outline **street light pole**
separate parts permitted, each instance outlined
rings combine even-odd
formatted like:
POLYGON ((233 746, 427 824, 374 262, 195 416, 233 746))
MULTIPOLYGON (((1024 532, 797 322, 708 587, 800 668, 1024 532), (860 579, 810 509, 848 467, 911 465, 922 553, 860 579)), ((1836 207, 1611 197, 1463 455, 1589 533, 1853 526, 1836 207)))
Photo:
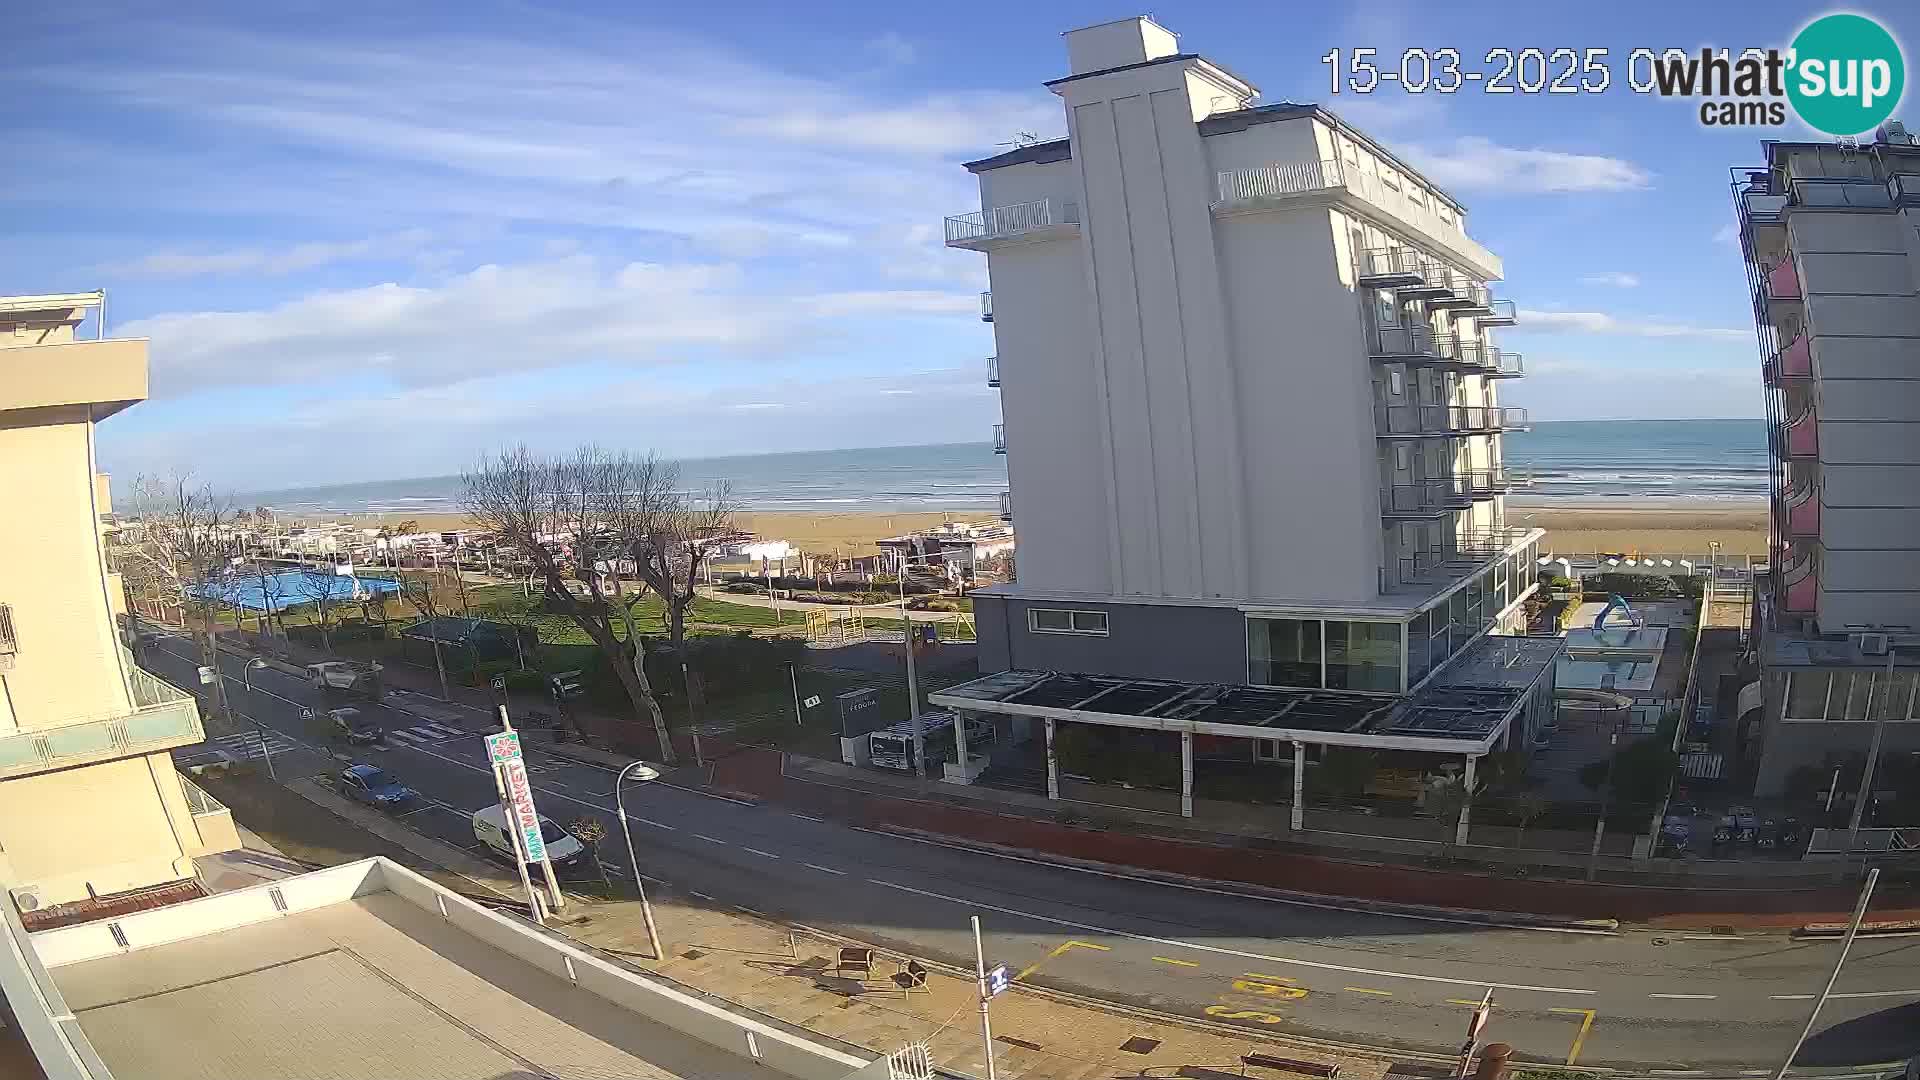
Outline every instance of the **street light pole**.
POLYGON ((1813 1006, 1805 1026, 1774 1076, 1774 1080, 1783 1080, 1815 1025, 1825 1002, 1832 992, 1861 925, 1880 871, 1875 868, 1869 870, 1850 922, 1849 928, 1830 976, 1813 1006))
POLYGON ((631 763, 617 775, 615 788, 617 812, 621 822, 630 864, 632 869, 647 931, 652 958, 657 961, 663 959, 663 953, 650 903, 646 893, 631 834, 630 825, 624 809, 624 785, 629 773, 637 768, 644 769, 649 774, 641 779, 650 780, 658 778, 659 772, 640 760, 631 763))
POLYGON ((997 1080, 993 1042, 989 1013, 990 996, 988 992, 986 971, 979 916, 971 916, 971 923, 976 949, 976 970, 981 1028, 988 1080, 997 1080))
POLYGON ((925 751, 925 738, 920 716, 911 618, 908 613, 905 589, 905 581, 909 556, 902 550, 897 570, 903 625, 903 636, 909 697, 910 717, 913 730, 917 773, 922 783, 929 779, 925 751))

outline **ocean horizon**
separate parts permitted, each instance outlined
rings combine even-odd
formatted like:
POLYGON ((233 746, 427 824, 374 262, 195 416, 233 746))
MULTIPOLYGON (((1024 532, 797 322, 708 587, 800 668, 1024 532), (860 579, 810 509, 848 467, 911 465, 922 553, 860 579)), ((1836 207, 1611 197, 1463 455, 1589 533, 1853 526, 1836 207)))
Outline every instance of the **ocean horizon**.
MULTIPOLYGON (((1532 431, 1507 435, 1504 445, 1508 469, 1530 472, 1534 485, 1522 493, 1530 503, 1573 505, 1621 505, 1699 500, 1740 502, 1764 500, 1768 490, 1765 420, 1621 420, 1536 422, 1532 431)), ((744 511, 996 511, 998 493, 1007 487, 1005 461, 987 442, 788 452, 679 460, 683 489, 698 492, 725 481, 744 511)), ((460 512, 461 480, 457 474, 256 491, 235 495, 241 504, 300 514, 407 514, 460 512)))

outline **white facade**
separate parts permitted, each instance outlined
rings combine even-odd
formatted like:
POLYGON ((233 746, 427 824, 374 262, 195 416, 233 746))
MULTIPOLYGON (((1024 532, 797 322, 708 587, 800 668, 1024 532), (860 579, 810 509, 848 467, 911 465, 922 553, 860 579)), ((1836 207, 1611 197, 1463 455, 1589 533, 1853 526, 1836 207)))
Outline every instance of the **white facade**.
POLYGON ((1519 358, 1494 349, 1487 327, 1512 321, 1510 303, 1492 300, 1484 282, 1501 274, 1501 261, 1465 235, 1463 208, 1375 142, 1316 106, 1252 106, 1254 87, 1204 58, 1179 52, 1172 34, 1142 18, 1067 33, 1072 75, 1049 84, 1067 109, 1069 137, 975 162, 983 211, 948 219, 948 244, 988 253, 1011 500, 1019 541, 1018 584, 998 589, 1013 598, 1096 597, 1124 603, 1201 604, 1254 611, 1365 612, 1403 621, 1536 538, 1504 527, 1500 431, 1525 423, 1522 412, 1499 407, 1498 380, 1519 373, 1519 358))

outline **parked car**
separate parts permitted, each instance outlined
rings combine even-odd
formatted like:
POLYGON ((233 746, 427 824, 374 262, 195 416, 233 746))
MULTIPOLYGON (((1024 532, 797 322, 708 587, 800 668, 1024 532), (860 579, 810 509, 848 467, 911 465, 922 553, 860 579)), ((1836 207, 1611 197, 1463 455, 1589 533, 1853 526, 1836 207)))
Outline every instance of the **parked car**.
POLYGON ((418 799, 418 793, 402 784, 379 767, 363 764, 356 764, 344 770, 339 777, 339 788, 348 798, 384 809, 393 809, 411 804, 418 799))
POLYGON ((336 737, 342 738, 350 745, 367 745, 385 743, 385 734, 378 721, 355 708, 340 708, 328 711, 336 737))
MULTIPOLYGON (((514 840, 506 831, 508 827, 505 808, 499 803, 475 811, 471 820, 473 834, 491 854, 510 863, 518 860, 514 840)), ((541 816, 540 827, 548 860, 558 869, 570 868, 580 863, 586 854, 585 846, 569 832, 548 818, 541 816)))

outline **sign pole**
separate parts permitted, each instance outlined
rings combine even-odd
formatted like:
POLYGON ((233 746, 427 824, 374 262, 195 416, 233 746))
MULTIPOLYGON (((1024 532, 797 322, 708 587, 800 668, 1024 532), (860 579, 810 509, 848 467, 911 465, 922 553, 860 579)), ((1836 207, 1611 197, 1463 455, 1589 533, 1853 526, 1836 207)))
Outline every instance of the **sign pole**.
POLYGON ((513 846, 518 873, 529 902, 531 917, 538 925, 545 926, 543 907, 532 884, 528 869, 526 856, 522 848, 518 830, 513 821, 512 805, 507 793, 502 764, 496 761, 493 765, 493 773, 504 814, 503 820, 513 846))
POLYGON ((1824 1005, 1831 994, 1861 926, 1880 872, 1878 868, 1872 868, 1868 872, 1832 972, 1815 1001, 1805 1025, 1775 1075, 1775 1080, 1784 1080, 1795 1059, 1815 1026, 1824 1005))
POLYGON ((801 706, 797 685, 797 673, 794 664, 788 664, 795 711, 796 726, 803 726, 801 706))
MULTIPOLYGON (((551 909, 557 911, 563 909, 565 901, 548 853, 543 843, 539 861, 551 896, 551 909)), ((531 791, 531 783, 528 779, 527 811, 533 816, 533 827, 537 829, 539 819, 534 807, 531 791)), ((507 706, 503 703, 498 707, 504 731, 512 732, 507 706)))
POLYGON ((499 710, 505 730, 486 737, 485 742, 499 781, 503 811, 518 839, 515 850, 525 852, 528 859, 540 862, 552 899, 551 910, 560 910, 565 904, 541 830, 540 821, 518 734, 511 727, 504 704, 499 710))
POLYGON ((989 1012, 990 995, 988 991, 987 978, 979 916, 970 917, 976 949, 976 968, 981 1028, 988 1080, 997 1080, 989 1012))

